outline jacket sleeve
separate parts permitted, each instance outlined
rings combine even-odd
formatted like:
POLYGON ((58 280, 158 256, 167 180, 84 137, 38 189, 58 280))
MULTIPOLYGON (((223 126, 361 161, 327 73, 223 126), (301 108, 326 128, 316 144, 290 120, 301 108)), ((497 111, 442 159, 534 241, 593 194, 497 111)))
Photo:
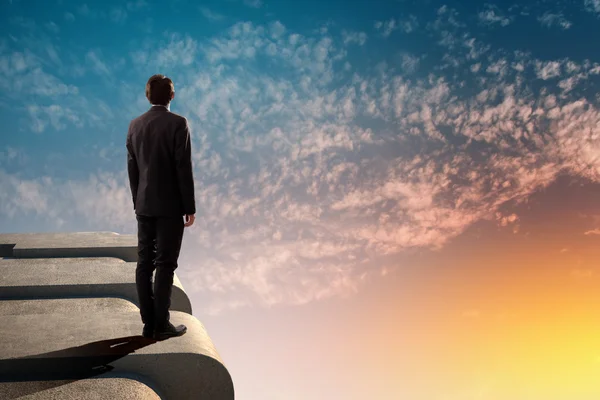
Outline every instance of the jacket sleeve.
POLYGON ((126 141, 127 155, 127 164, 128 172, 130 187, 132 195, 133 205, 134 211, 136 208, 136 200, 139 181, 139 171, 138 167, 137 162, 131 140, 131 126, 130 126, 127 137, 126 141))
POLYGON ((196 213, 195 202, 194 182, 191 155, 191 143, 190 132, 187 119, 184 117, 175 134, 175 155, 174 153, 176 171, 179 189, 183 204, 184 210, 184 214, 191 215, 196 213))

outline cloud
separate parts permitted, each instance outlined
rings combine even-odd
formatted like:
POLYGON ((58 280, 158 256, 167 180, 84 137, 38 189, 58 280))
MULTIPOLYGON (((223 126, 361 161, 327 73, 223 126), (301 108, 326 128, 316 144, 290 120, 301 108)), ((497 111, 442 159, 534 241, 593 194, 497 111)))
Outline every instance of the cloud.
POLYGON ((127 12, 121 7, 112 7, 109 13, 109 17, 112 22, 119 23, 123 23, 127 18, 127 12))
POLYGON ((557 26, 564 30, 569 29, 572 25, 572 23, 566 19, 564 17, 562 13, 555 13, 545 12, 542 16, 538 17, 538 21, 544 26, 548 28, 555 26, 557 26))
POLYGON ((411 15, 407 18, 409 19, 401 20, 399 22, 399 27, 406 33, 410 33, 416 30, 419 26, 418 20, 417 20, 416 16, 412 15, 411 15))
MULTIPOLYGON (((110 116, 104 111, 101 99, 94 99, 93 107, 87 97, 82 95, 78 87, 67 81, 86 72, 79 62, 79 58, 71 53, 59 53, 59 48, 41 27, 36 26, 28 35, 20 39, 26 46, 25 50, 0 47, 0 86, 6 99, 11 101, 11 108, 25 113, 18 120, 19 128, 25 132, 40 133, 50 130, 62 131, 68 128, 99 127, 105 123, 100 116, 110 116), (59 76, 68 76, 64 82, 59 76)), ((93 71, 105 77, 111 74, 99 50, 89 50, 83 57, 93 71)), ((120 59, 111 63, 112 68, 119 68, 121 64, 120 59)))
MULTIPOLYGON (((518 233, 520 229, 520 225, 518 223, 519 219, 517 215, 513 213, 509 215, 503 215, 499 212, 496 213, 496 218, 498 226, 504 227, 508 226, 512 224, 513 225, 512 230, 513 233, 518 233)), ((503 185, 510 185, 510 181, 506 181, 503 185)))
POLYGON ((17 166, 21 168, 27 164, 31 160, 27 155, 22 148, 15 148, 11 146, 5 146, 4 150, 0 151, 0 165, 11 167, 17 166))
POLYGON ((162 40, 157 43, 155 40, 149 40, 145 42, 141 48, 130 53, 131 60, 138 66, 145 66, 149 64, 156 68, 165 68, 173 65, 190 66, 196 59, 198 48, 198 42, 188 35, 183 35, 176 33, 171 33, 167 35, 167 41, 162 40))
POLYGON ((130 1, 126 3, 126 9, 130 11, 137 11, 142 9, 148 6, 148 3, 144 0, 137 0, 133 1, 130 1))
MULTIPOLYGON (((496 218, 498 222, 499 225, 504 227, 517 221, 518 221, 518 216, 514 213, 507 216, 503 216, 501 213, 497 212, 496 214, 496 218)), ((510 181, 506 181, 503 185, 509 186, 510 185, 510 181)))
POLYGON ((263 3, 262 0, 243 0, 243 3, 247 6, 253 8, 258 8, 262 7, 263 3))
POLYGON ((276 40, 282 37, 286 31, 286 29, 284 25, 279 21, 275 21, 270 24, 269 29, 271 36, 272 39, 276 40))
POLYGON ((31 129, 33 132, 40 133, 44 131, 49 124, 57 131, 66 129, 65 121, 67 121, 80 128, 83 127, 83 123, 78 114, 73 109, 56 104, 48 106, 29 105, 27 108, 31 119, 31 129))
POLYGON ((52 221, 59 228, 68 221, 74 221, 78 219, 80 224, 92 230, 106 230, 107 222, 111 220, 110 225, 120 230, 131 229, 133 213, 131 206, 131 196, 125 183, 127 178, 124 173, 117 174, 103 173, 91 174, 86 181, 76 181, 60 180, 45 175, 35 179, 24 179, 14 174, 8 174, 0 168, 0 179, 7 190, 0 193, 0 213, 11 218, 15 218, 20 215, 28 215, 32 213, 41 221, 46 220, 52 221))
POLYGON ((393 18, 388 21, 379 21, 375 22, 375 25, 374 25, 376 29, 381 31, 382 32, 382 36, 387 37, 395 30, 397 29, 396 21, 393 18))
MULTIPOLYGON (((128 12, 137 12, 146 8, 149 4, 144 0, 137 0, 126 2, 125 5, 114 6, 106 10, 91 8, 87 3, 81 4, 75 9, 77 13, 82 16, 93 20, 98 19, 108 19, 113 22, 120 24, 125 22, 129 16, 128 12)), ((65 19, 73 21, 75 17, 70 13, 65 13, 65 19)))
POLYGON ((342 39, 344 44, 355 43, 361 46, 365 44, 367 39, 367 37, 366 33, 362 32, 349 32, 343 29, 342 34, 342 39))
POLYGON ((104 18, 106 16, 105 12, 98 10, 90 8, 86 3, 79 5, 76 10, 79 15, 92 19, 104 18))
POLYGON ((225 17, 223 15, 212 11, 206 7, 200 5, 199 9, 203 16, 208 19, 219 21, 217 20, 221 20, 225 17))
POLYGON ((502 13, 498 7, 494 5, 486 4, 485 6, 485 10, 478 13, 479 20, 482 24, 489 25, 493 25, 508 26, 511 22, 511 18, 507 17, 502 13))
MULTIPOLYGON (((349 69, 348 43, 362 44, 359 32, 322 30, 307 36, 276 21, 265 24, 238 22, 210 39, 169 32, 163 38, 146 42, 130 51, 134 72, 177 64, 175 109, 190 121, 196 182, 197 222, 188 232, 190 250, 182 253, 180 277, 186 282, 186 291, 209 296, 205 311, 213 312, 253 305, 301 304, 334 296, 350 296, 372 279, 378 279, 392 267, 383 263, 384 258, 416 247, 437 250, 481 219, 516 229, 519 218, 504 208, 525 201, 533 193, 551 184, 561 172, 600 181, 599 143, 600 113, 594 102, 580 95, 580 90, 600 66, 572 60, 540 60, 527 53, 496 51, 464 29, 455 10, 442 6, 427 30, 443 55, 428 54, 427 65, 416 55, 398 53, 398 63, 379 62, 371 71, 349 69)), ((3 217, 44 219, 60 227, 83 218, 90 227, 131 232, 133 213, 126 175, 124 141, 120 151, 94 150, 114 163, 114 172, 104 171, 69 181, 52 176, 28 179, 0 168, 7 190, 0 194, 0 212, 3 217)), ((148 106, 141 85, 123 81, 111 106, 100 107, 102 99, 51 95, 44 104, 25 103, 31 130, 40 133, 115 120, 114 115, 137 115, 148 106)), ((53 77, 42 69, 38 53, 2 51, 1 83, 10 89, 20 78, 28 94, 53 77), (35 71, 46 73, 27 85, 24 78, 35 71)), ((111 52, 91 49, 85 61, 102 74, 113 67, 111 52)), ((376 28, 383 33, 402 28, 394 18, 376 28)), ((54 77, 53 88, 71 91, 69 84, 54 77)))
MULTIPOLYGON (((562 160, 579 158, 577 149, 567 146, 563 154, 535 139, 536 119, 543 120, 546 112, 532 114, 535 109, 526 97, 519 97, 514 85, 504 82, 498 95, 490 91, 496 83, 484 90, 475 99, 449 103, 453 87, 443 79, 431 82, 417 80, 409 83, 398 76, 391 76, 378 83, 376 79, 356 79, 355 84, 333 103, 327 103, 328 96, 315 95, 300 103, 284 91, 279 98, 292 109, 311 117, 313 122, 303 129, 299 124, 282 125, 266 137, 241 144, 231 137, 233 148, 261 153, 269 142, 276 154, 284 150, 292 157, 272 158, 270 170, 262 169, 251 177, 250 184, 264 189, 245 200, 232 194, 220 196, 218 186, 209 187, 207 196, 200 196, 204 209, 212 210, 202 222, 201 242, 213 241, 226 254, 232 254, 258 240, 267 240, 268 245, 261 247, 256 260, 247 252, 235 262, 243 264, 226 275, 213 275, 222 270, 232 261, 215 261, 193 275, 195 284, 222 294, 229 292, 227 287, 236 287, 236 293, 253 293, 265 304, 313 301, 317 292, 326 297, 337 293, 352 293, 360 284, 364 270, 352 260, 363 259, 361 252, 372 254, 393 254, 414 246, 440 247, 475 221, 497 215, 489 212, 510 200, 522 201, 531 193, 551 183, 561 170, 562 160), (385 174, 375 167, 381 160, 363 159, 360 164, 336 164, 327 156, 360 148, 360 144, 377 145, 370 135, 339 136, 342 131, 329 124, 332 135, 322 136, 316 132, 328 132, 314 120, 336 115, 342 104, 353 104, 342 123, 349 123, 374 100, 370 94, 375 95, 375 107, 368 112, 395 121, 398 131, 418 136, 427 142, 445 142, 444 135, 436 129, 436 125, 463 126, 462 135, 474 142, 482 141, 496 149, 486 164, 473 164, 473 159, 465 154, 457 154, 449 147, 434 153, 423 153, 410 158, 393 160, 385 174), (274 257, 284 251, 272 242, 295 232, 282 230, 281 225, 300 224, 319 239, 315 244, 339 240, 353 245, 355 250, 340 264, 320 264, 341 270, 346 283, 333 291, 316 275, 303 275, 312 290, 303 291, 278 280, 284 265, 297 262, 306 265, 300 257, 306 250, 291 253, 282 259, 274 257), (210 228, 220 226, 229 217, 241 218, 260 215, 264 222, 236 236, 228 229, 220 233, 210 228), (502 152, 516 150, 510 135, 520 135, 514 117, 529 125, 529 139, 541 147, 532 154, 529 145, 525 146, 517 159, 502 152), (275 200, 284 188, 294 191, 298 186, 298 193, 310 193, 318 202, 291 202, 287 197, 275 200), (303 161, 321 154, 322 164, 308 164, 303 161), (497 106, 488 106, 487 102, 498 96, 505 97, 497 106), (370 179, 361 179, 360 171, 369 171, 370 179), (284 297, 277 287, 288 287, 288 295, 284 297), (546 152, 551 159, 540 165, 546 152), (463 177, 468 177, 468 181, 456 186, 463 177), (333 215, 344 216, 339 224, 333 215), (319 193, 328 193, 326 203, 319 193), (270 258, 271 245, 277 249, 270 258), (277 220, 285 220, 288 224, 280 225, 277 220)), ((229 100, 222 105, 237 110, 230 115, 244 115, 244 94, 262 93, 264 89, 251 90, 260 81, 249 77, 245 81, 249 86, 237 84, 207 100, 209 104, 222 96, 229 100)), ((211 165, 208 161, 224 159, 203 153, 206 161, 201 168, 214 176, 225 176, 231 173, 221 161, 211 165)), ((214 93, 232 77, 210 80, 208 73, 201 86, 214 93)), ((560 121, 572 114, 573 108, 567 107, 559 114, 547 113, 560 121)), ((580 115, 587 127, 594 127, 594 110, 591 115, 580 115)), ((557 104, 557 100, 548 97, 542 106, 550 112, 557 104)), ((509 215, 499 219, 501 224, 515 223, 517 216, 509 215)), ((202 114, 206 121, 218 121, 220 110, 216 108, 212 117, 202 114)), ((509 66, 510 62, 500 59, 493 64, 509 66)), ((537 62, 524 62, 528 69, 534 69, 537 62)), ((256 302, 250 294, 246 302, 256 302)), ((234 194, 242 188, 236 183, 234 194)), ((225 119, 216 125, 228 125, 225 119)), ((507 79, 508 72, 498 78, 507 79)))
POLYGON ((87 62, 91 64, 92 69, 99 75, 110 75, 111 73, 109 69, 105 63, 101 60, 99 55, 93 50, 89 50, 85 56, 87 62))
POLYGON ((7 215, 13 218, 17 212, 22 213, 28 213, 32 211, 41 214, 48 212, 48 200, 42 192, 44 187, 37 181, 20 181, 13 176, 6 173, 0 169, 0 179, 7 190, 3 190, 0 195, 1 203, 0 209, 3 215, 7 215), (10 189, 11 196, 8 195, 8 189, 10 189))
POLYGON ((402 69, 405 73, 409 74, 416 71, 418 68, 420 62, 420 58, 406 53, 401 54, 401 65, 402 69))
POLYGON ((396 20, 395 18, 385 21, 376 21, 374 25, 375 29, 381 32, 382 36, 386 37, 390 36, 392 32, 399 29, 406 33, 410 33, 416 30, 419 26, 418 20, 414 15, 410 15, 408 18, 396 20))
MULTIPOLYGON (((23 94, 30 94, 51 97, 55 97, 65 95, 78 93, 78 87, 63 83, 56 77, 43 71, 41 67, 37 66, 30 68, 24 64, 15 64, 14 68, 7 73, 1 75, 8 79, 12 79, 0 84, 0 86, 7 90, 6 94, 10 97, 17 97, 23 94)), ((19 60, 19 56, 13 53, 12 60, 19 60)))
POLYGON ((50 21, 43 25, 47 28, 47 29, 54 33, 58 33, 60 29, 59 28, 57 24, 52 21, 50 21))
POLYGON ((585 0, 584 3, 586 10, 593 13, 600 15, 600 0, 585 0))
POLYGON ((539 62, 539 60, 536 64, 536 71, 537 77, 541 79, 546 80, 560 76, 561 72, 561 63, 557 61, 539 62))

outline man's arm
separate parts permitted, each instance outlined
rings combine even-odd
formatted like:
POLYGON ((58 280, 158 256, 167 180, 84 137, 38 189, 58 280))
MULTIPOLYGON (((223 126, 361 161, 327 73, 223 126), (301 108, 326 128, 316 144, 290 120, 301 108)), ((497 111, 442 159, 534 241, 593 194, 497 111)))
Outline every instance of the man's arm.
POLYGON ((175 161, 177 177, 184 208, 184 215, 192 215, 196 212, 193 174, 191 158, 191 141, 189 128, 187 120, 184 118, 175 133, 175 161))
POLYGON ((136 207, 136 200, 139 181, 139 171, 133 148, 131 141, 131 133, 129 130, 127 137, 126 143, 127 153, 127 163, 129 179, 130 187, 132 195, 133 205, 134 211, 136 207))

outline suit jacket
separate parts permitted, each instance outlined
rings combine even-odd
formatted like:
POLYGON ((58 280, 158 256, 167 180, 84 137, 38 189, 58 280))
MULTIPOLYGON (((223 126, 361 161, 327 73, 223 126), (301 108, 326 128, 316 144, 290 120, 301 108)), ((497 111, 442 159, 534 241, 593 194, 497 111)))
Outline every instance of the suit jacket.
POLYGON ((152 106, 148 111, 130 122, 126 142, 128 172, 134 210, 137 215, 156 216, 181 216, 185 214, 196 214, 195 205, 194 184, 191 157, 191 143, 189 127, 186 118, 170 111, 166 107, 160 106, 152 106))

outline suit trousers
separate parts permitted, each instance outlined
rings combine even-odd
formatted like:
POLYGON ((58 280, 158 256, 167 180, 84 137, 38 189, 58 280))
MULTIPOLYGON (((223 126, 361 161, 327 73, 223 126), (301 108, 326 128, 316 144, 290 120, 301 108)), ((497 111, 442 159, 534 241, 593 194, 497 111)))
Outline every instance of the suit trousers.
POLYGON ((136 215, 138 223, 138 258, 136 270, 136 285, 142 322, 148 327, 161 328, 167 325, 170 319, 169 310, 171 303, 171 295, 175 269, 176 269, 182 241, 184 226, 183 216, 175 217, 157 217, 136 215), (153 286, 152 281, 154 271, 156 271, 153 286))

